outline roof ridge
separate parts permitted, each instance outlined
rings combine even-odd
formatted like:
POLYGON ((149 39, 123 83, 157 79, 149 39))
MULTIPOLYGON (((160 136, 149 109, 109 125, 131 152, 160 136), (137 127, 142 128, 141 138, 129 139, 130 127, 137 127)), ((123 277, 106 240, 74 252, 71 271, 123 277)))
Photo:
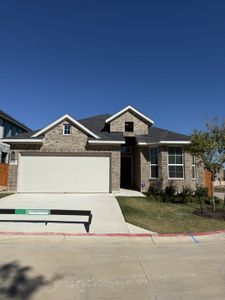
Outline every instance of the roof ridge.
POLYGON ((103 117, 107 117, 111 116, 111 115, 107 113, 105 114, 101 114, 95 115, 88 117, 83 118, 78 120, 78 121, 82 121, 87 120, 92 118, 103 117))

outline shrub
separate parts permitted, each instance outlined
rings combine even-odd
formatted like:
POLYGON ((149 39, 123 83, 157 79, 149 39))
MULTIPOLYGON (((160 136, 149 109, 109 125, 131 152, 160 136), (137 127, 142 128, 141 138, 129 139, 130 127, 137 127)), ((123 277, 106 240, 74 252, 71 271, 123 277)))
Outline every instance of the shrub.
POLYGON ((178 194, 172 197, 170 197, 168 198, 169 202, 179 204, 183 204, 184 203, 184 199, 178 194))
POLYGON ((189 187, 183 187, 182 192, 180 192, 180 196, 181 194, 184 198, 184 196, 188 196, 193 195, 193 190, 189 187))
POLYGON ((208 197, 208 189, 205 187, 200 186, 200 187, 197 188, 195 192, 195 196, 200 197, 208 197))
MULTIPOLYGON (((176 194, 175 186, 171 185, 170 185, 165 188, 164 192, 160 192, 160 191, 157 186, 158 185, 152 185, 146 194, 147 195, 149 200, 152 201, 166 202, 180 204, 188 204, 186 203, 200 204, 201 206, 206 205, 212 205, 212 198, 208 196, 207 188, 202 187, 198 187, 195 192, 191 189, 188 187, 184 187, 182 191, 181 192, 176 194)), ((215 201, 215 205, 217 206, 221 205, 222 201, 218 197, 214 197, 215 201)))
POLYGON ((159 193, 158 189, 156 185, 151 185, 149 188, 147 193, 150 195, 155 195, 159 194, 159 193))
POLYGON ((164 195, 167 196, 172 197, 170 196, 175 196, 176 192, 176 190, 174 186, 172 185, 170 185, 166 187, 164 191, 164 195))
POLYGON ((179 199, 179 203, 185 203, 192 202, 193 198, 192 200, 193 190, 191 188, 187 187, 183 187, 182 193, 181 191, 177 196, 180 200, 179 199))

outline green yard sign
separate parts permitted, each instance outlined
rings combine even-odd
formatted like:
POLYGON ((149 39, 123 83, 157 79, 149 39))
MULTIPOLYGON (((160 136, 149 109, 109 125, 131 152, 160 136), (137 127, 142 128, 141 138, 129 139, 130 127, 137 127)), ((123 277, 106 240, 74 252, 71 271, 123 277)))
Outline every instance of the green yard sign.
POLYGON ((15 212, 15 214, 24 215, 50 215, 50 210, 46 209, 16 209, 15 212))

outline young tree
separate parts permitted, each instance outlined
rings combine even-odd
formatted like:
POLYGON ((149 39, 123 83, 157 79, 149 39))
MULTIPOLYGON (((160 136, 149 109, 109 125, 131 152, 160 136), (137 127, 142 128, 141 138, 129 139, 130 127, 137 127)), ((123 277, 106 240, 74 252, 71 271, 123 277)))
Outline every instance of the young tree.
MULTIPOLYGON (((224 118, 220 125, 216 116, 211 123, 209 120, 206 125, 206 131, 199 131, 195 129, 191 137, 191 144, 189 148, 189 152, 197 158, 199 164, 203 165, 207 169, 212 173, 212 177, 214 181, 215 179, 216 173, 220 171, 223 167, 225 162, 225 120, 224 118)), ((213 187, 213 208, 215 211, 214 191, 213 187)))

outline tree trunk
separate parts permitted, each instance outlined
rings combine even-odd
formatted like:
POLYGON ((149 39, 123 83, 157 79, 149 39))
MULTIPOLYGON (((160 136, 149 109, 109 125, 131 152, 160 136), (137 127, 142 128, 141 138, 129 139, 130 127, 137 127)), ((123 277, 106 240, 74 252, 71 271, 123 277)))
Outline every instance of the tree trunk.
POLYGON ((212 183, 212 206, 214 213, 216 210, 215 202, 214 193, 214 173, 212 173, 212 180, 213 178, 212 183))
POLYGON ((203 208, 202 197, 199 197, 200 208, 202 215, 204 213, 203 208))

